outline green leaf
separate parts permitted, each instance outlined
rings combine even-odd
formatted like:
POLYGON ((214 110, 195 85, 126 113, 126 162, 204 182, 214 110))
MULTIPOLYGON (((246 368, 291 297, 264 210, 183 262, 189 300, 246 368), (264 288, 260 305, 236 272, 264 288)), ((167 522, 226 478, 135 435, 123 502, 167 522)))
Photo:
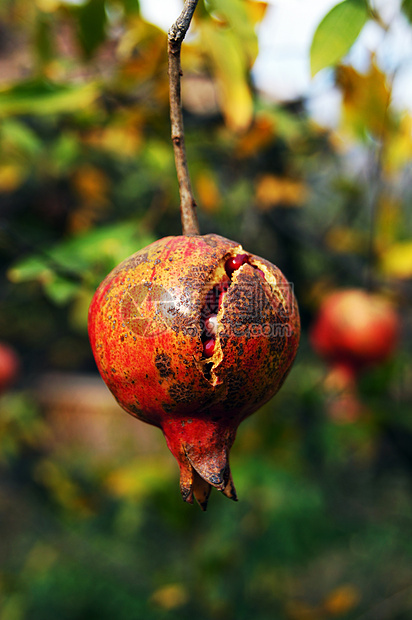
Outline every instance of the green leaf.
POLYGON ((75 164, 80 153, 80 145, 76 136, 68 132, 67 132, 60 135, 60 136, 52 146, 50 152, 50 156, 53 163, 53 169, 60 175, 66 173, 75 164))
POLYGON ((81 110, 90 105, 98 95, 98 91, 95 84, 76 86, 54 83, 44 79, 39 79, 18 83, 13 86, 0 91, 0 116, 19 115, 25 114, 36 115, 64 113, 81 110))
POLYGON ((336 65, 348 52, 356 40, 369 17, 367 7, 364 0, 345 0, 334 7, 324 18, 319 25, 314 35, 310 52, 310 59, 312 76, 322 69, 331 66, 336 65))
POLYGON ((15 152, 16 149, 31 156, 36 156, 42 151, 42 142, 32 129, 27 125, 15 119, 7 119, 2 122, 0 130, 0 140, 2 144, 2 151, 5 152, 9 144, 15 152))
POLYGON ((50 252, 50 257, 55 263, 72 272, 78 272, 81 276, 85 270, 89 269, 94 265, 106 261, 111 263, 113 267, 128 256, 154 240, 145 234, 140 233, 137 222, 122 222, 91 230, 72 238, 54 247, 50 252))
POLYGON ((241 0, 208 0, 207 5, 211 14, 215 14, 224 19, 231 28, 234 36, 240 41, 239 50, 241 54, 245 56, 246 61, 249 66, 255 61, 258 53, 258 38, 253 23, 250 21, 248 13, 244 4, 241 0))
POLYGON ((44 291, 53 302, 57 305, 64 305, 73 299, 79 291, 79 284, 56 274, 51 280, 44 282, 44 291))
POLYGON ((87 58, 91 57, 101 43, 105 40, 107 19, 106 8, 104 0, 90 0, 83 5, 78 9, 79 31, 79 39, 84 53, 87 58))
POLYGON ((51 21, 48 15, 42 12, 38 12, 37 19, 35 37, 35 48, 39 59, 42 64, 49 62, 53 57, 52 30, 51 25, 51 21))
POLYGON ((143 247, 151 243, 155 239, 144 232, 140 231, 136 222, 122 222, 91 230, 62 242, 51 248, 19 260, 8 272, 8 278, 15 283, 30 281, 39 281, 48 296, 57 304, 63 304, 69 301, 77 294, 82 281, 88 280, 90 273, 98 267, 102 277, 123 260, 143 247))
POLYGON ((121 0, 121 4, 123 5, 126 15, 139 15, 140 13, 140 7, 139 0, 121 0))
POLYGON ((403 0, 401 8, 403 12, 411 24, 412 22, 412 0, 403 0))
POLYGON ((53 273, 42 256, 30 256, 19 261, 16 265, 9 269, 7 274, 9 279, 13 282, 17 283, 34 280, 46 280, 50 278, 53 273))

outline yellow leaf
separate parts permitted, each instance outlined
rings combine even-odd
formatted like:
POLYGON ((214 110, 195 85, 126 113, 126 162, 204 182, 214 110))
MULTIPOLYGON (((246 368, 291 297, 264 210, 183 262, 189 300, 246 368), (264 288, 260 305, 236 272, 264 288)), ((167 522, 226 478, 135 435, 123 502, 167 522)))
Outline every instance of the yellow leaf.
POLYGON ((335 227, 329 230, 326 236, 326 242, 329 247, 336 252, 345 253, 364 253, 366 241, 364 234, 349 227, 345 227, 335 227))
POLYGON ((115 154, 120 157, 134 157, 142 142, 142 136, 140 128, 141 120, 133 117, 115 122, 103 129, 101 128, 93 130, 87 135, 84 141, 89 145, 115 154))
POLYGON ((112 471, 106 480, 106 484, 111 493, 118 497, 127 497, 140 498, 151 493, 155 489, 161 488, 166 481, 171 478, 172 472, 170 460, 162 459, 156 455, 151 458, 146 456, 144 461, 138 460, 112 471))
POLYGON ((267 9, 268 3, 254 0, 246 0, 245 7, 248 13, 249 19, 254 25, 260 23, 263 19, 265 15, 267 9))
POLYGON ((330 593, 324 602, 324 609, 329 615, 336 616, 340 616, 348 612, 358 604, 360 597, 358 589, 354 586, 350 584, 346 584, 337 588, 330 593))
POLYGON ((386 80, 386 76, 373 61, 367 74, 358 73, 352 66, 340 66, 337 71, 337 84, 343 92, 343 116, 344 128, 361 137, 368 133, 372 133, 377 138, 384 138, 391 126, 392 120, 389 109, 390 99, 390 93, 386 80))
POLYGON ((245 133, 239 138, 236 150, 237 157, 248 157, 267 146, 272 142, 274 131, 274 121, 268 116, 263 114, 256 117, 253 123, 246 133, 245 133))
MULTIPOLYGON (((145 94, 147 98, 147 87, 153 80, 153 76, 157 76, 156 83, 161 83, 167 86, 167 49, 164 32, 155 26, 138 17, 130 20, 130 24, 121 40, 117 49, 117 54, 121 63, 119 75, 119 81, 117 85, 120 89, 144 85, 146 89, 145 94)), ((167 96, 167 88, 165 90, 167 96)))
POLYGON ((103 136, 102 137, 102 146, 108 150, 117 154, 134 156, 141 141, 141 134, 133 127, 126 127, 115 126, 113 127, 108 127, 103 136))
POLYGON ((381 258, 380 265, 383 273, 388 276, 401 279, 408 279, 412 277, 412 241, 405 241, 403 242, 395 243, 382 253, 381 258))
POLYGON ((402 205, 399 199, 398 199, 384 191, 383 191, 380 197, 377 212, 376 222, 375 243, 378 250, 381 248, 385 249, 386 247, 399 238, 399 232, 401 231, 403 224, 401 214, 402 216, 402 205))
POLYGON ((21 184, 25 175, 22 169, 16 165, 10 164, 4 164, 0 166, 0 192, 12 192, 18 188, 21 184))
POLYGON ((228 127, 237 133, 246 130, 252 121, 253 109, 252 97, 248 81, 248 68, 244 56, 239 48, 240 43, 231 30, 218 28, 209 22, 205 21, 200 24, 202 44, 207 52, 212 64, 218 88, 219 101, 228 127))
POLYGON ((184 605, 188 600, 188 594, 185 588, 180 584, 169 584, 158 589, 151 595, 151 602, 160 607, 166 610, 170 610, 178 608, 184 605))
POLYGON ((383 154, 383 167, 385 172, 390 174, 401 170, 404 166, 409 165, 412 158, 412 117, 410 113, 405 113, 400 120, 399 126, 395 132, 392 132, 388 138, 383 154))
POLYGON ((196 189, 196 193, 199 199, 199 201, 203 209, 209 212, 215 212, 219 207, 221 200, 219 190, 214 177, 210 171, 204 170, 197 174, 195 179, 196 189))
POLYGON ((258 179, 256 189, 256 199, 258 208, 262 210, 267 210, 277 205, 288 206, 299 206, 303 204, 307 197, 307 186, 301 181, 267 174, 258 179))
POLYGON ((54 12, 59 8, 60 4, 60 0, 35 0, 35 3, 37 7, 40 11, 46 12, 50 12, 50 13, 54 12))
POLYGON ((74 187, 85 203, 98 203, 103 205, 107 203, 108 200, 107 195, 109 187, 109 183, 105 174, 100 170, 90 165, 85 165, 77 170, 73 178, 74 187))
POLYGON ((251 68, 258 54, 258 40, 255 25, 252 18, 251 5, 243 0, 208 0, 209 22, 216 30, 230 35, 236 42, 239 55, 249 68, 251 68))

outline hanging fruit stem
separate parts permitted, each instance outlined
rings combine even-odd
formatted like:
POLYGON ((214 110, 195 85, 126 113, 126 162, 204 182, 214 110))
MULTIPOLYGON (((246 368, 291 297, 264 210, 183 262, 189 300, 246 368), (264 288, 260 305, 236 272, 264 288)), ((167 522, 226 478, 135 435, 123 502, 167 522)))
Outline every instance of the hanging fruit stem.
POLYGON ((191 185, 187 162, 185 145, 183 119, 181 101, 181 78, 182 74, 180 58, 181 46, 191 22, 198 0, 186 0, 182 13, 171 27, 168 33, 169 83, 171 134, 174 150, 175 162, 179 186, 182 229, 183 235, 200 235, 196 211, 196 204, 191 185))

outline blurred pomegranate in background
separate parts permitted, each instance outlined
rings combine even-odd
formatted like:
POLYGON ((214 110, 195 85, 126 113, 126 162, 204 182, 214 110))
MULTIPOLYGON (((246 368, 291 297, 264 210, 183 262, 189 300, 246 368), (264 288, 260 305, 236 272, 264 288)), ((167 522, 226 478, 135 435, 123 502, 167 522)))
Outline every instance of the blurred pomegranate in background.
POLYGON ((330 369, 324 383, 324 388, 329 397, 328 413, 332 418, 347 421, 357 419, 364 409, 357 394, 356 385, 358 373, 363 370, 383 363, 390 359, 397 347, 400 331, 400 318, 393 305, 384 297, 377 293, 372 293, 359 289, 347 289, 334 292, 325 297, 321 304, 317 316, 309 334, 311 344, 314 350, 329 363, 330 369))
POLYGON ((387 361, 395 351, 399 337, 400 327, 400 319, 393 305, 385 298, 379 294, 366 292, 360 289, 348 289, 331 293, 323 301, 310 333, 310 340, 313 347, 316 352, 330 362, 338 362, 356 371, 387 361))
POLYGON ((13 348, 9 345, 3 342, 0 342, 0 394, 7 390, 14 382, 17 378, 20 366, 19 357, 13 348))

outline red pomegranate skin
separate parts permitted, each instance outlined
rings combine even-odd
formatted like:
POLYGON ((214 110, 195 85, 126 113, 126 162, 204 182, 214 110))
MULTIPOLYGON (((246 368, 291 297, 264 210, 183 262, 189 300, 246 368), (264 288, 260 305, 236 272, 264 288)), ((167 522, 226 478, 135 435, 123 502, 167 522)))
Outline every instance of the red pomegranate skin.
POLYGON ((347 289, 330 293, 323 301, 310 333, 310 340, 315 351, 330 362, 346 365, 352 372, 357 372, 365 368, 382 363, 389 359, 395 351, 398 342, 400 329, 400 319, 393 305, 385 298, 379 294, 369 292, 359 289, 347 289))
POLYGON ((97 289, 89 309, 89 337, 99 372, 119 403, 127 412, 143 421, 161 428, 169 448, 179 463, 181 493, 185 501, 193 503, 193 496, 205 510, 212 485, 232 499, 237 499, 228 460, 239 423, 269 400, 280 388, 295 358, 300 336, 300 320, 296 301, 291 287, 279 269, 268 261, 245 252, 239 244, 214 234, 203 236, 179 236, 160 239, 126 259, 109 274, 97 289))

